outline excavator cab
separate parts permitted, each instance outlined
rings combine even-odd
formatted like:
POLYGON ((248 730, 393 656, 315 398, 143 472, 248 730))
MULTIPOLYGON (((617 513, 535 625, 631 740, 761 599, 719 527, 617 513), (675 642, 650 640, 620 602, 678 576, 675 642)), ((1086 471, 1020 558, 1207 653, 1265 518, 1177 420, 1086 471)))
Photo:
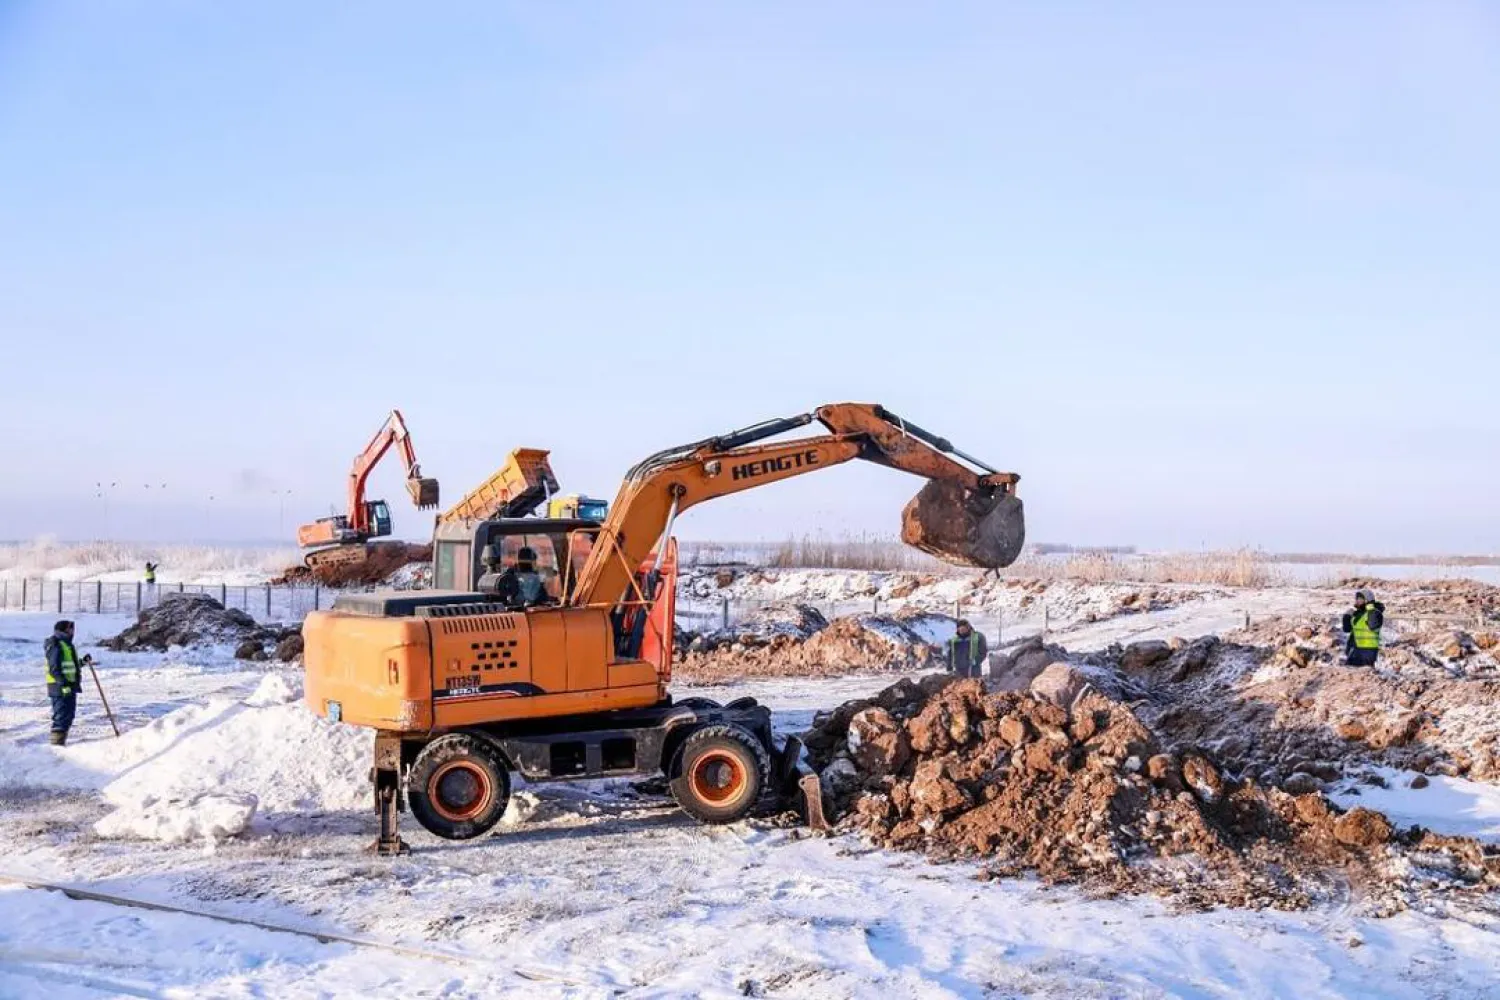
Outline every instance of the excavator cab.
POLYGON ((392 519, 390 510, 386 501, 380 500, 366 502, 366 509, 369 526, 369 537, 380 537, 389 536, 392 531, 392 519))

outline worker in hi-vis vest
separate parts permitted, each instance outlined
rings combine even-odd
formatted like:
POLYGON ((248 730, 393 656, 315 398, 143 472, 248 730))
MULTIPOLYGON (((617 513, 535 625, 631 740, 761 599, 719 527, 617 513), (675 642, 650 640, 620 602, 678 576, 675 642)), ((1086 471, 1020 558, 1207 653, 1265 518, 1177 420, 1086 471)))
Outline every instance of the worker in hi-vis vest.
POLYGON ((974 630, 967 620, 960 619, 957 623, 957 630, 955 636, 949 639, 946 648, 946 666, 949 671, 960 677, 981 677, 988 654, 987 644, 983 635, 974 630))
POLYGON ((64 746, 74 719, 80 682, 80 668, 93 662, 91 656, 79 657, 74 646, 74 622, 62 620, 55 624, 53 633, 44 643, 47 670, 46 674, 47 690, 51 703, 51 744, 64 746))
POLYGON ((1348 636, 1346 647, 1346 664, 1359 666, 1374 666, 1378 657, 1384 620, 1384 605, 1376 600, 1371 590, 1361 589, 1356 592, 1354 611, 1343 614, 1342 629, 1348 636))
POLYGON ((156 574, 157 564, 149 561, 145 563, 144 580, 146 586, 150 587, 156 585, 156 574))

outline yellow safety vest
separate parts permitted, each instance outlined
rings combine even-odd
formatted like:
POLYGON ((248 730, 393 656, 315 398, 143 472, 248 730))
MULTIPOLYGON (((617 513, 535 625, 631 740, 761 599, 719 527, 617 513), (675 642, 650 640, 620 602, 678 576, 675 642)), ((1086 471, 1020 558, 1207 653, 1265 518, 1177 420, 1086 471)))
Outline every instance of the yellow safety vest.
POLYGON ((57 642, 60 650, 60 668, 63 675, 61 681, 53 674, 49 663, 46 679, 48 684, 55 684, 76 685, 78 680, 78 665, 75 651, 72 642, 58 638, 57 642))
POLYGON ((1367 606, 1365 610, 1359 612, 1353 617, 1351 633, 1355 647, 1361 649, 1380 649, 1380 635, 1379 631, 1370 627, 1368 621, 1369 612, 1373 609, 1367 606))

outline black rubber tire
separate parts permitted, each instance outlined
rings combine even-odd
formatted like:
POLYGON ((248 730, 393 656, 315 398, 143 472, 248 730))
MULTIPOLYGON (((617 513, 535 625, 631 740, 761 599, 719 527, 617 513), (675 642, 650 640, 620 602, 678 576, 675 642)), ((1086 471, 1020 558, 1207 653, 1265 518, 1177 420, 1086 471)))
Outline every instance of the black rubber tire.
POLYGON ((435 835, 450 840, 467 840, 488 832, 503 816, 510 798, 510 778, 506 763, 498 748, 482 737, 464 733, 454 733, 439 737, 426 745, 415 759, 407 775, 406 792, 412 814, 421 826, 435 835))
POLYGON ((707 710, 720 710, 721 704, 711 699, 698 697, 689 697, 673 701, 673 707, 685 707, 700 711, 707 710))
POLYGON ((673 797, 687 814, 705 824, 728 824, 743 818, 756 807, 769 782, 771 757, 756 736, 737 724, 706 725, 690 733, 674 756, 670 784, 673 797))

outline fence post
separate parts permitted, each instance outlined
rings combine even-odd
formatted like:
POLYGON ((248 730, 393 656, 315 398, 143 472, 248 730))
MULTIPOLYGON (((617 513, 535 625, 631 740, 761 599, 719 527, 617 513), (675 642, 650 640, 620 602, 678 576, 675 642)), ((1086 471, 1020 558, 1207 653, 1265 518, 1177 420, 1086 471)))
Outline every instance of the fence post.
POLYGON ((59 615, 62 615, 63 605, 63 581, 59 580, 57 583, 56 594, 56 610, 59 615))
POLYGON ((1244 629, 1247 630, 1250 628, 1251 623, 1250 614, 1248 610, 1244 611, 1244 629))
POLYGON ((1050 629, 1050 608, 1044 604, 1044 622, 1042 634, 1044 640, 1050 629))
POLYGON ((226 607, 228 607, 227 596, 227 584, 221 582, 221 599, 220 603, 226 607))
POLYGON ((962 602, 958 600, 955 600, 954 605, 954 613, 953 617, 956 619, 962 617, 962 602))
POLYGON ((0 607, 4 607, 8 608, 8 577, 0 582, 0 607))
POLYGON ((178 592, 182 594, 185 590, 184 583, 180 581, 178 587, 178 592))
POLYGON ((268 583, 265 587, 265 597, 266 617, 268 621, 271 616, 271 610, 272 592, 271 587, 268 583))
POLYGON ((23 577, 22 581, 21 600, 21 610, 24 612, 26 608, 28 585, 28 581, 23 577))
POLYGON ((729 626, 729 600, 728 596, 721 598, 721 627, 727 630, 729 626))
POLYGON ((102 600, 103 586, 102 581, 96 581, 96 613, 102 613, 102 600))
POLYGON ((997 644, 997 648, 1003 644, 1003 612, 998 610, 996 614, 997 644))
POLYGON ((877 595, 873 600, 873 606, 872 615, 879 615, 880 599, 877 595))
POLYGON ((314 611, 320 610, 320 586, 316 584, 314 586, 314 611))

